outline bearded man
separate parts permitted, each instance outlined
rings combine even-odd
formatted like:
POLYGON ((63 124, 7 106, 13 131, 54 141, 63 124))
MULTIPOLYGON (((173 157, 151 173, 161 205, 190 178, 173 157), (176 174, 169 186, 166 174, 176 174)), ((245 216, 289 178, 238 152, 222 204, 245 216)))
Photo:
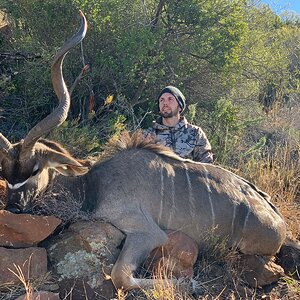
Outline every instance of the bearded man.
POLYGON ((155 120, 150 128, 145 131, 145 136, 154 138, 157 143, 168 147, 174 151, 175 153, 183 158, 188 158, 197 161, 207 163, 213 163, 213 155, 211 150, 211 146, 204 132, 200 127, 190 124, 183 115, 186 105, 186 101, 185 97, 179 89, 173 86, 166 86, 160 93, 157 100, 158 102, 158 109, 160 117, 155 120))

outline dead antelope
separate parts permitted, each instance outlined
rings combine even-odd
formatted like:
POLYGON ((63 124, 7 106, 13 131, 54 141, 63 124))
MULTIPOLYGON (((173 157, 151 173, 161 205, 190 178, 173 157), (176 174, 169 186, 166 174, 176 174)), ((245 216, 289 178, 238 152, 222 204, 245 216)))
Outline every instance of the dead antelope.
POLYGON ((165 229, 180 230, 199 243, 204 233, 214 228, 215 234, 228 240, 228 247, 238 247, 241 252, 248 254, 272 256, 279 250, 286 237, 286 224, 279 212, 270 201, 269 196, 244 179, 219 166, 194 162, 180 158, 166 149, 144 141, 124 135, 116 145, 120 148, 112 156, 97 162, 90 169, 74 158, 62 146, 40 138, 66 119, 70 103, 69 94, 62 73, 62 63, 67 52, 84 38, 87 27, 85 18, 82 14, 82 24, 77 34, 61 48, 55 57, 52 66, 52 82, 59 101, 57 109, 34 127, 21 142, 12 145, 2 134, 0 138, 0 152, 1 174, 7 183, 8 189, 7 209, 17 213, 27 211, 35 197, 51 187, 59 185, 70 191, 74 197, 82 202, 83 209, 93 211, 96 217, 107 221, 126 234, 126 241, 112 271, 112 279, 116 287, 128 289, 148 286, 152 284, 152 280, 135 278, 132 274, 153 249, 164 244, 167 238, 165 229))

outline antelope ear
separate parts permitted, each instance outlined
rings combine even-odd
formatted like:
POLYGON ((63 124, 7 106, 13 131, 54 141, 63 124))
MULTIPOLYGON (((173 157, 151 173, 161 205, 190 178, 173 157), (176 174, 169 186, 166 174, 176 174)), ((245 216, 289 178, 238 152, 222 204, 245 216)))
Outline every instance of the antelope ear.
POLYGON ((46 162, 46 166, 50 168, 54 169, 61 174, 65 176, 76 176, 83 175, 89 171, 89 167, 83 165, 77 161, 77 160, 70 156, 53 150, 49 150, 45 156, 46 158, 47 156, 46 162))
POLYGON ((75 166, 68 164, 64 165, 62 165, 55 167, 55 170, 61 174, 65 176, 77 176, 86 174, 89 170, 89 168, 84 166, 75 166))

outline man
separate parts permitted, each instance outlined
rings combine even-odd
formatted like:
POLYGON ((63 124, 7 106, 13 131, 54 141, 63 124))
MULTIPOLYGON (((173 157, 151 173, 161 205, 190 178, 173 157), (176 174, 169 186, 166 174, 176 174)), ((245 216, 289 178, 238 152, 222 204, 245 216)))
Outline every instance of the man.
POLYGON ((145 131, 145 136, 151 136, 160 144, 171 148, 175 153, 184 158, 188 158, 197 161, 207 163, 213 163, 213 155, 211 150, 211 146, 205 134, 201 128, 188 123, 188 121, 182 115, 186 106, 186 99, 180 90, 173 86, 167 86, 160 92, 158 99, 158 109, 160 116, 157 120, 153 122, 152 126, 145 131))

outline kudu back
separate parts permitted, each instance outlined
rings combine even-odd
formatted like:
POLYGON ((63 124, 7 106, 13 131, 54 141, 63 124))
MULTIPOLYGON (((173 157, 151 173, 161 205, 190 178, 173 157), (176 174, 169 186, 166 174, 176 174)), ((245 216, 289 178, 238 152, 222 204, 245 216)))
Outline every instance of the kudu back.
POLYGON ((65 54, 83 39, 87 27, 85 18, 82 14, 82 24, 77 34, 63 46, 54 59, 52 66, 52 82, 60 103, 57 109, 33 128, 21 143, 12 144, 1 134, 0 139, 0 152, 1 174, 7 183, 9 194, 6 208, 14 212, 23 212, 29 209, 34 199, 49 187, 61 186, 70 191, 74 198, 82 202, 83 209, 92 211, 95 217, 107 221, 127 235, 121 252, 113 268, 111 276, 116 287, 127 289, 145 287, 152 284, 152 280, 135 278, 132 274, 153 249, 164 244, 167 240, 166 229, 180 230, 199 243, 208 231, 227 240, 228 247, 236 247, 242 252, 248 254, 272 256, 277 252, 286 238, 286 223, 267 195, 246 180, 227 170, 216 165, 199 163, 180 158, 167 149, 145 140, 137 133, 130 136, 125 132, 115 144, 110 146, 113 153, 100 160, 90 167, 72 157, 61 145, 40 138, 65 120, 70 104, 70 99, 62 73, 62 64, 65 54))

